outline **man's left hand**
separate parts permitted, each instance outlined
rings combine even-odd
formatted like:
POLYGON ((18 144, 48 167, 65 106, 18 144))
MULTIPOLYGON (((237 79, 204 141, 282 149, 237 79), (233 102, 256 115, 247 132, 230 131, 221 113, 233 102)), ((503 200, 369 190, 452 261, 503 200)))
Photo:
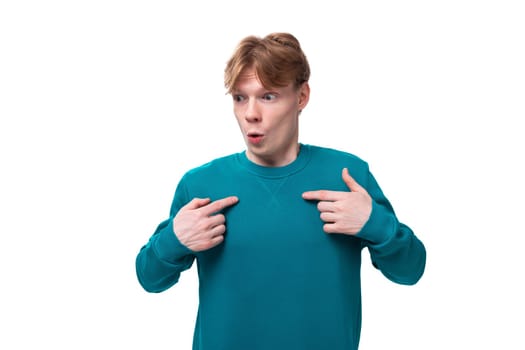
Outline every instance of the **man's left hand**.
POLYGON ((307 200, 319 200, 317 207, 320 212, 320 218, 324 223, 323 230, 327 233, 335 233, 351 235, 357 234, 363 227, 369 219, 372 209, 372 200, 368 192, 353 179, 350 175, 347 168, 344 168, 342 172, 342 178, 351 192, 341 191, 322 190, 303 192, 302 197, 307 200))

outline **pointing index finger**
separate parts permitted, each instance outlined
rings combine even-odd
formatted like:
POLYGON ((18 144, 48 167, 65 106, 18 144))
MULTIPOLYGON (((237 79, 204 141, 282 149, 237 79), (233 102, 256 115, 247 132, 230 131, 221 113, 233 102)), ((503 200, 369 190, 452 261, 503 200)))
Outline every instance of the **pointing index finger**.
POLYGON ((201 208, 203 210, 206 215, 211 215, 220 211, 235 204, 239 201, 238 197, 234 196, 231 196, 216 200, 206 205, 201 208))
POLYGON ((304 199, 309 200, 332 201, 335 201, 340 200, 342 196, 342 192, 338 191, 324 190, 318 190, 316 191, 308 191, 303 193, 302 196, 304 199))

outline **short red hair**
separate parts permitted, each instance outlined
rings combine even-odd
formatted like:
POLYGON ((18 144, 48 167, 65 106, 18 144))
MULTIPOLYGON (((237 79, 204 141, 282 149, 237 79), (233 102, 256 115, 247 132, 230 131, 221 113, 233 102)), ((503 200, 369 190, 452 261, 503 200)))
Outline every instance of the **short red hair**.
POLYGON ((299 41, 292 35, 288 33, 272 33, 263 38, 253 36, 249 36, 241 40, 225 68, 224 83, 228 93, 231 93, 242 74, 248 69, 255 69, 257 77, 265 88, 280 87, 288 86, 291 82, 297 88, 309 80, 310 74, 310 69, 309 64, 305 55, 301 48, 299 41))

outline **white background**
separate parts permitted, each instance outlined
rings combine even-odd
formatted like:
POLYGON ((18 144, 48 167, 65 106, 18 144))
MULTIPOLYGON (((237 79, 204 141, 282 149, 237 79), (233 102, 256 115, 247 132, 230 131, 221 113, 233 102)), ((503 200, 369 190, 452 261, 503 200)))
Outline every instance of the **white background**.
POLYGON ((239 40, 248 34, 265 35, 274 31, 289 31, 298 37, 311 63, 311 102, 302 115, 301 141, 350 151, 366 159, 401 220, 411 226, 428 248, 427 270, 419 284, 409 287, 392 284, 371 267, 366 251, 363 260, 363 328, 360 349, 524 349, 523 224, 523 120, 525 116, 525 13, 519 1, 370 1, 354 2, 262 1, 103 1, 3 1, 0 5, 0 248, 1 290, 0 307, 1 349, 190 349, 196 309, 197 280, 194 268, 183 274, 178 285, 160 295, 143 292, 135 277, 134 258, 160 221, 166 219, 175 187, 183 172, 215 157, 239 151, 244 147, 222 84, 224 64, 239 40))

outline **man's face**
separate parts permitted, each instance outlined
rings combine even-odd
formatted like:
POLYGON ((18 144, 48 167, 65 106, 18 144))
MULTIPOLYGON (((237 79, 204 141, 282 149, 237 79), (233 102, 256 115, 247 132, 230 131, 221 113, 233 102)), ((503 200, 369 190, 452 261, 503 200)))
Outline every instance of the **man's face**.
POLYGON ((283 166, 290 163, 296 159, 298 152, 298 122, 299 112, 306 106, 309 96, 309 88, 308 83, 304 83, 299 89, 295 89, 292 83, 285 87, 281 88, 266 89, 257 78, 254 70, 247 70, 240 78, 232 92, 234 112, 247 146, 247 156, 252 162, 264 166, 283 166))

